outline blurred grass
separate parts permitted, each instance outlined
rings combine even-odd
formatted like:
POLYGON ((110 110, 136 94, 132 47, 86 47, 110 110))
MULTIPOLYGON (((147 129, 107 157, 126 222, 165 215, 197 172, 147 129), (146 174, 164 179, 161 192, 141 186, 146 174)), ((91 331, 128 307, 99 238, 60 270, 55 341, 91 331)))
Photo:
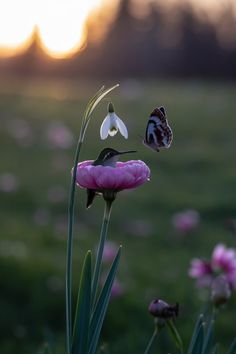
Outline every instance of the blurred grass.
MULTIPOLYGON (((124 294, 111 302, 103 331, 103 339, 112 354, 142 352, 152 332, 152 320, 147 311, 148 304, 154 298, 162 298, 171 303, 179 302, 182 310, 176 324, 186 343, 190 337, 194 321, 204 305, 187 273, 191 257, 209 257, 216 243, 222 242, 235 248, 235 236, 223 225, 226 219, 236 217, 235 202, 236 188, 235 143, 236 120, 236 85, 227 83, 185 82, 141 82, 132 80, 122 82, 120 88, 111 95, 118 115, 126 121, 129 131, 129 141, 124 140, 120 135, 102 142, 99 137, 99 127, 106 114, 106 102, 101 104, 95 113, 88 130, 87 138, 82 150, 82 159, 93 159, 103 147, 111 146, 118 149, 138 149, 138 154, 133 157, 142 159, 150 166, 152 173, 151 181, 137 190, 120 193, 114 205, 110 226, 109 239, 124 246, 118 278, 124 288, 124 294), (159 105, 165 105, 174 134, 174 140, 171 149, 155 153, 143 146, 142 141, 148 117, 153 108, 159 105), (171 223, 172 214, 189 208, 198 210, 202 219, 198 229, 182 237, 176 233, 171 223), (137 228, 144 224, 147 228, 147 235, 141 236, 135 235, 137 228)), ((0 249, 0 276, 1 282, 0 305, 1 309, 0 330, 1 339, 0 351, 5 354, 38 353, 45 340, 51 342, 56 353, 63 353, 65 345, 64 338, 65 316, 64 293, 67 197, 62 196, 57 201, 50 197, 53 187, 58 186, 67 193, 68 189, 76 139, 79 130, 82 113, 88 100, 103 83, 74 83, 66 81, 40 82, 24 82, 10 81, 0 83, 0 120, 1 158, 0 175, 7 173, 14 175, 20 186, 10 193, 0 192, 0 212, 1 226, 0 249), (74 144, 68 149, 53 148, 48 145, 46 133, 51 122, 62 122, 73 132, 74 144), (16 138, 17 133, 12 133, 11 128, 19 120, 28 126, 28 137, 16 138)), ((80 189, 77 199, 75 235, 75 253, 74 272, 76 286, 82 257, 88 247, 93 250, 98 237, 103 207, 102 199, 97 198, 91 210, 85 211, 85 192, 80 189)), ((217 325, 217 336, 223 352, 235 334, 235 313, 236 303, 235 294, 219 318, 217 325)), ((162 353, 173 350, 164 333, 158 342, 162 353)))

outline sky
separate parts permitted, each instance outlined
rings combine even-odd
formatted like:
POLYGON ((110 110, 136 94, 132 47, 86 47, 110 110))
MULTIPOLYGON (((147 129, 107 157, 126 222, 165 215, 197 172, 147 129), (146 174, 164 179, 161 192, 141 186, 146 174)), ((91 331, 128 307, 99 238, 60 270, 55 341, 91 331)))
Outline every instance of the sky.
MULTIPOLYGON (((86 42, 86 31, 85 23, 89 16, 96 18, 96 10, 98 10, 103 6, 110 6, 109 11, 105 10, 111 17, 119 1, 117 0, 82 0, 0 0, 0 55, 10 55, 22 50, 27 46, 36 27, 40 37, 44 51, 53 57, 61 58, 72 55, 86 42)), ((209 14, 209 16, 214 15, 219 7, 231 1, 232 0, 186 0, 192 2, 196 5, 197 10, 205 9, 209 14)), ((155 0, 132 0, 134 7, 139 9, 139 13, 145 13, 145 10, 142 5, 157 1, 155 0)), ((168 4, 185 1, 184 0, 163 0, 163 4, 168 4)), ((97 23, 97 28, 102 27, 101 23, 97 23)))

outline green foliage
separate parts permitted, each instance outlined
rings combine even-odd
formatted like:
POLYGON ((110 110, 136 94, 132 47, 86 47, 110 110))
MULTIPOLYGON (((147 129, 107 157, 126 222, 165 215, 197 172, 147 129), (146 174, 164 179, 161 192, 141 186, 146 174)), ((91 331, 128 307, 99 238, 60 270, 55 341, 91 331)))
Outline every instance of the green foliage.
POLYGON ((236 337, 233 341, 227 354, 235 354, 236 352, 236 337))
MULTIPOLYGON (((205 320, 203 315, 200 315, 196 322, 191 341, 187 354, 210 354, 208 353, 217 354, 219 353, 219 343, 215 344, 214 332, 215 322, 215 321, 211 319, 209 320, 205 320)), ((234 340, 231 345, 229 351, 226 353, 231 354, 235 353, 236 349, 236 341, 234 340)))
POLYGON ((120 258, 121 250, 121 246, 114 260, 103 287, 100 295, 97 301, 93 314, 91 318, 91 322, 89 330, 90 344, 88 354, 95 354, 97 346, 102 326, 106 313, 111 293, 112 287, 116 274, 120 258))
POLYGON ((91 272, 92 274, 91 263, 91 253, 92 252, 88 251, 85 258, 84 263, 81 274, 81 278, 79 292, 77 302, 77 306, 75 315, 73 336, 72 353, 75 354, 83 354, 87 352, 88 344, 88 337, 90 321, 91 301, 91 281, 92 277, 91 272))

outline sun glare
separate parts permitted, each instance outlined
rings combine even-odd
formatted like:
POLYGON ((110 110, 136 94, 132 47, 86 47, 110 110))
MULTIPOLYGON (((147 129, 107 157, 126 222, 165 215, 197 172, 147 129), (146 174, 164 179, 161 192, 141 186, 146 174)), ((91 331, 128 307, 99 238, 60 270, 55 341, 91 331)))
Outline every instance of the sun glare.
POLYGON ((9 54, 14 53, 21 49, 30 38, 35 27, 37 26, 42 44, 47 53, 55 57, 64 57, 71 54, 80 48, 83 43, 85 34, 84 26, 87 18, 90 12, 98 7, 102 4, 102 0, 10 0, 6 1, 0 1, 0 49, 1 53, 9 54))

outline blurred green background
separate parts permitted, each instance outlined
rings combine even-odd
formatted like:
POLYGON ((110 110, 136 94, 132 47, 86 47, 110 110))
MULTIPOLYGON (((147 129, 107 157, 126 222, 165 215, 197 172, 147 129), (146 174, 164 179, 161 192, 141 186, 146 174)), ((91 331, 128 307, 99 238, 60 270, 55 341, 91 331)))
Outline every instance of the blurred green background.
MULTIPOLYGON (((185 344, 189 341, 195 319, 204 306, 204 302, 188 274, 190 262, 193 257, 204 257, 209 259, 213 248, 219 242, 235 248, 235 234, 226 227, 227 219, 235 218, 236 172, 235 163, 236 99, 236 86, 232 83, 213 83, 201 81, 121 80, 119 88, 101 103, 93 115, 82 150, 81 159, 94 159, 103 147, 139 150, 133 158, 143 159, 151 169, 151 181, 136 190, 119 193, 114 205, 109 230, 109 240, 123 245, 122 258, 117 278, 122 288, 121 295, 114 297, 111 301, 102 334, 102 341, 110 353, 142 353, 153 330, 153 320, 147 310, 150 300, 161 298, 171 303, 180 302, 180 315, 176 322, 185 344), (161 105, 165 106, 174 135, 173 143, 170 149, 155 153, 142 144, 148 117, 153 108, 161 105), (105 116, 108 99, 112 99, 117 113, 125 122, 129 131, 129 140, 124 140, 119 134, 105 141, 100 141, 99 128, 105 116), (192 208, 200 214, 199 226, 186 234, 176 231, 172 223, 173 214, 192 208)), ((39 353, 45 340, 51 344, 54 353, 65 353, 65 277, 67 214, 67 203, 71 169, 83 111, 88 100, 104 82, 77 82, 55 80, 50 82, 37 80, 20 82, 7 80, 0 83, 0 139, 1 143, 0 188, 0 212, 1 226, 0 249, 0 277, 1 281, 0 304, 0 352, 6 354, 17 354, 39 353)), ((99 235, 104 203, 102 199, 97 197, 91 209, 85 210, 85 190, 77 190, 74 256, 74 291, 78 285, 82 258, 89 247, 94 253, 99 235)), ((234 294, 218 318, 216 328, 217 341, 221 342, 221 353, 225 352, 235 333, 235 317, 236 299, 234 294)), ((175 352, 164 331, 152 352, 175 352)))

